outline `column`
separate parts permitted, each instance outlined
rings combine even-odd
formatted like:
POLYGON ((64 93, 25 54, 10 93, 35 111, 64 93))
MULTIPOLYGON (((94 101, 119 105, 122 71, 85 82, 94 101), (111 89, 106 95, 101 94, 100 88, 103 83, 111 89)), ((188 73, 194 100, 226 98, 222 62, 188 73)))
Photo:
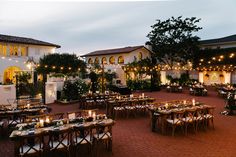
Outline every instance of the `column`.
POLYGON ((199 82, 202 83, 204 82, 204 78, 203 80, 204 76, 203 72, 199 72, 199 82))

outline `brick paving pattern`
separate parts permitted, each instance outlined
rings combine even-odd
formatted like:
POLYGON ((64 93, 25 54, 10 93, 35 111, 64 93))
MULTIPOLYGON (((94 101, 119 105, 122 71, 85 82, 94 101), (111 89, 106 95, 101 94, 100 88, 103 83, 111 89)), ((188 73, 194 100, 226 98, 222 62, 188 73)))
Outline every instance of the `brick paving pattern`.
MULTIPOLYGON (((170 132, 169 135, 163 135, 157 132, 151 132, 149 117, 126 118, 118 119, 113 129, 113 153, 109 153, 105 151, 101 152, 99 156, 110 157, 108 156, 119 157, 235 157, 236 151, 235 147, 236 145, 236 116, 224 116, 219 113, 224 110, 225 103, 223 99, 218 97, 215 91, 211 91, 209 91, 209 96, 205 97, 190 96, 187 91, 180 93, 168 93, 164 91, 150 93, 146 91, 146 95, 154 97, 159 101, 173 100, 178 99, 190 99, 194 98, 197 100, 216 107, 214 123, 215 123, 215 130, 209 129, 206 131, 199 131, 195 134, 190 132, 187 136, 181 133, 177 133, 175 137, 172 137, 170 132)), ((0 157, 13 157, 13 143, 6 138, 2 139, 1 136, 0 143, 0 157)), ((75 110, 79 107, 75 104, 69 105, 60 105, 54 104, 49 106, 53 107, 53 112, 65 112, 75 110)))

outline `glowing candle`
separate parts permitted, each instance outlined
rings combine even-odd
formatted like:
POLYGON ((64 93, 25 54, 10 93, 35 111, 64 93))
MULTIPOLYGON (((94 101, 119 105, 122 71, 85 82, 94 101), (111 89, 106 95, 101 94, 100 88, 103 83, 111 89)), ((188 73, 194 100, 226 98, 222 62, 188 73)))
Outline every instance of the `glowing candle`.
POLYGON ((186 100, 184 100, 183 102, 184 106, 186 104, 186 100))
POLYGON ((92 111, 90 109, 88 112, 88 116, 91 117, 92 113, 92 111))
POLYGON ((142 93, 142 98, 144 98, 144 93, 142 93))
POLYGON ((94 121, 95 119, 96 121, 96 113, 94 112, 92 116, 94 121))
POLYGON ((48 123, 50 123, 50 121, 49 117, 46 117, 46 118, 45 122, 48 123))
POLYGON ((40 119, 39 124, 40 127, 44 127, 44 120, 42 119, 40 119))
POLYGON ((192 99, 192 105, 195 106, 195 99, 192 99))
POLYGON ((27 108, 29 109, 30 108, 30 104, 27 104, 27 108))
POLYGON ((165 106, 165 108, 168 108, 168 103, 166 103, 165 106))

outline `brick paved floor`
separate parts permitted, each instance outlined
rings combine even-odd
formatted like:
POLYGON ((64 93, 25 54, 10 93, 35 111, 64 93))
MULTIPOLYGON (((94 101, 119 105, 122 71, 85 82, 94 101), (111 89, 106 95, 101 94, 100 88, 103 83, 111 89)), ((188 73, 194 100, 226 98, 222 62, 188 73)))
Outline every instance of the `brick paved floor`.
MULTIPOLYGON (((183 94, 169 93, 162 91, 161 92, 145 93, 148 95, 154 97, 159 101, 179 99, 189 99, 194 98, 210 105, 216 106, 215 115, 215 130, 200 131, 196 134, 190 133, 186 136, 180 133, 173 137, 170 135, 162 135, 157 132, 151 132, 149 118, 147 117, 142 117, 126 119, 125 118, 117 120, 113 130, 113 153, 101 152, 99 156, 110 157, 108 156, 121 157, 235 157, 236 151, 236 116, 225 116, 218 114, 225 109, 224 108, 225 101, 217 96, 215 91, 210 91, 208 97, 200 97, 190 96, 186 90, 183 94)), ((0 157, 13 157, 13 143, 6 138, 4 140, 0 138, 0 157)), ((55 104, 49 105, 53 108, 53 112, 64 112, 74 110, 78 108, 77 104, 70 105, 60 105, 55 104)))

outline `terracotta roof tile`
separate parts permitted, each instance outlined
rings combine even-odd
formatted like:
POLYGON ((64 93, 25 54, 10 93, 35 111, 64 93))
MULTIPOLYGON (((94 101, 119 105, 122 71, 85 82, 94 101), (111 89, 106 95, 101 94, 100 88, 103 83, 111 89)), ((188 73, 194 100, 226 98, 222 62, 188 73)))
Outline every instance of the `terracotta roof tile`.
POLYGON ((234 35, 232 35, 220 38, 213 39, 203 40, 200 41, 200 44, 215 44, 229 42, 236 42, 236 34, 234 35))
POLYGON ((37 45, 48 46, 52 46, 58 48, 62 47, 59 45, 54 44, 47 42, 42 41, 33 39, 31 38, 20 37, 16 36, 4 35, 0 34, 0 42, 6 42, 15 43, 28 44, 37 45))
POLYGON ((144 47, 145 48, 144 46, 128 46, 130 47, 117 48, 113 49, 109 49, 94 51, 84 55, 82 57, 94 56, 101 55, 108 55, 113 54, 128 53, 144 47))

